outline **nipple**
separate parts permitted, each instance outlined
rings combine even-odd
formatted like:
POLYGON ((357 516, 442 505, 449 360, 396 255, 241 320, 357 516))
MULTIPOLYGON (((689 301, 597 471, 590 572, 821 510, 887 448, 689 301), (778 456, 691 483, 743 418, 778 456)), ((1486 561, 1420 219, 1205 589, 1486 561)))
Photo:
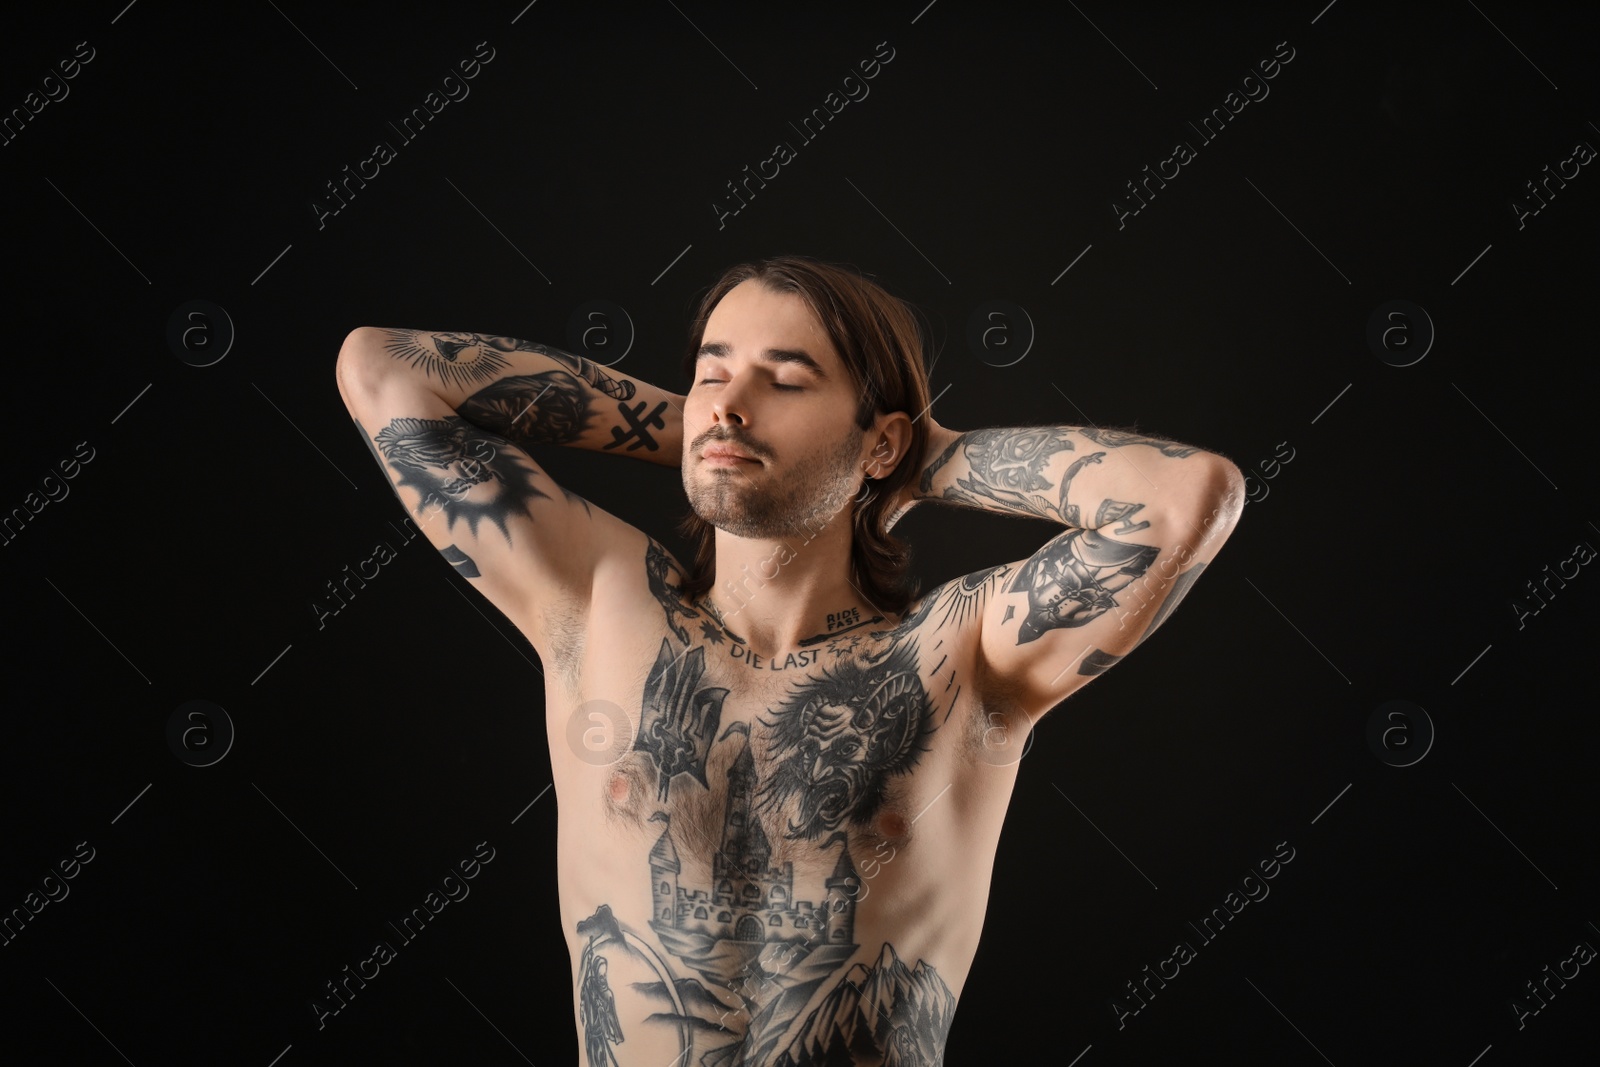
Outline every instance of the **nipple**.
POLYGON ((621 804, 628 800, 631 789, 630 779, 621 770, 613 770, 609 776, 608 791, 612 801, 621 804))
POLYGON ((904 837, 909 831, 910 825, 903 815, 894 811, 888 811, 879 816, 877 820, 877 828, 880 835, 890 839, 904 837))

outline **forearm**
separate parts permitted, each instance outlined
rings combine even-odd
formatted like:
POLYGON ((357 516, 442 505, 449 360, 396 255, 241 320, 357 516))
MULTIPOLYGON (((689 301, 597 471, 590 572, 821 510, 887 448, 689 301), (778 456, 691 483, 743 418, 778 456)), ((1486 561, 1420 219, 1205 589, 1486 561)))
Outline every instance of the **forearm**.
POLYGON ((676 467, 681 459, 683 398, 637 378, 552 347, 505 336, 369 327, 352 332, 339 356, 342 368, 348 360, 366 374, 404 375, 438 395, 463 418, 522 447, 553 444, 601 451, 676 467))
POLYGON ((1071 527, 1126 534, 1145 528, 1155 516, 1188 512, 1204 506, 1208 498, 1227 491, 1226 468, 1234 466, 1222 456, 1191 446, 1116 429, 1060 425, 1037 427, 989 428, 961 433, 941 427, 929 442, 928 457, 914 485, 915 497, 1002 513, 1043 518, 1071 527))

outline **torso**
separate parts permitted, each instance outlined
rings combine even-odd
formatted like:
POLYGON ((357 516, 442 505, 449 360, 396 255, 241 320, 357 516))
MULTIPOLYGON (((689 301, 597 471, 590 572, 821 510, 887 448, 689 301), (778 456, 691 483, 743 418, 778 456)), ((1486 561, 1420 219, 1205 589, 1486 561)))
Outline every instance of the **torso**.
POLYGON ((581 1065, 622 1067, 937 1063, 979 939, 999 831, 1015 778, 1019 740, 1016 713, 980 700, 969 599, 988 589, 941 587, 911 606, 905 617, 857 627, 768 661, 739 642, 737 617, 719 620, 677 593, 680 569, 652 540, 636 567, 598 576, 585 618, 545 616, 548 730, 559 817, 558 866, 562 921, 570 947, 581 1065), (854 1060, 831 1058, 847 1047, 854 1060))

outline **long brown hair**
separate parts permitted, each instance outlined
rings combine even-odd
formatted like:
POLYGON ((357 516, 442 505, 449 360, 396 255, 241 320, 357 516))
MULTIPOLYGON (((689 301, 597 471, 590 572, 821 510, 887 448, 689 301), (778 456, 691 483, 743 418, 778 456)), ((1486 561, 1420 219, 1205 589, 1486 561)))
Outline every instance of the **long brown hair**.
MULTIPOLYGON (((874 608, 901 615, 918 591, 910 573, 910 546, 884 529, 896 493, 915 478, 922 465, 928 439, 928 423, 920 417, 932 403, 924 357, 924 336, 912 307, 854 269, 801 256, 779 256, 735 265, 724 272, 702 297, 690 327, 683 367, 690 380, 711 311, 732 288, 753 278, 773 292, 799 295, 818 319, 861 393, 854 421, 864 431, 877 413, 904 412, 912 415, 911 437, 906 453, 888 476, 867 481, 873 492, 852 504, 851 580, 874 608)), ((692 599, 709 591, 715 574, 715 528, 690 508, 678 527, 693 547, 693 562, 682 591, 692 599)))

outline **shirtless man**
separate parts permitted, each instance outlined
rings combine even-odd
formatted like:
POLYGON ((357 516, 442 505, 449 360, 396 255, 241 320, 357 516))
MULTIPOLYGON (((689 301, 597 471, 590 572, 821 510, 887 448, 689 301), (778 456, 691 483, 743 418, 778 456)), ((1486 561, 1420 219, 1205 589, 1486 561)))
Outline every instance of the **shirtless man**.
POLYGON ((361 327, 345 340, 336 371, 344 400, 399 498, 435 546, 527 636, 545 664, 547 730, 557 799, 559 900, 573 968, 574 1018, 587 1067, 774 1067, 938 1064, 982 928, 995 849, 1026 738, 1036 720, 1132 650, 1165 619, 1229 536, 1245 500, 1240 470, 1218 454, 1121 430, 1066 425, 957 432, 934 423, 916 323, 908 307, 853 271, 795 256, 731 268, 705 296, 690 331, 690 392, 681 396, 548 346, 495 336, 361 327), (922 499, 1045 518, 1067 527, 1028 558, 979 570, 916 598, 906 587, 904 546, 887 528, 922 499), (531 453, 558 443, 679 467, 690 508, 682 527, 697 552, 688 568, 650 536, 551 480, 531 453))

